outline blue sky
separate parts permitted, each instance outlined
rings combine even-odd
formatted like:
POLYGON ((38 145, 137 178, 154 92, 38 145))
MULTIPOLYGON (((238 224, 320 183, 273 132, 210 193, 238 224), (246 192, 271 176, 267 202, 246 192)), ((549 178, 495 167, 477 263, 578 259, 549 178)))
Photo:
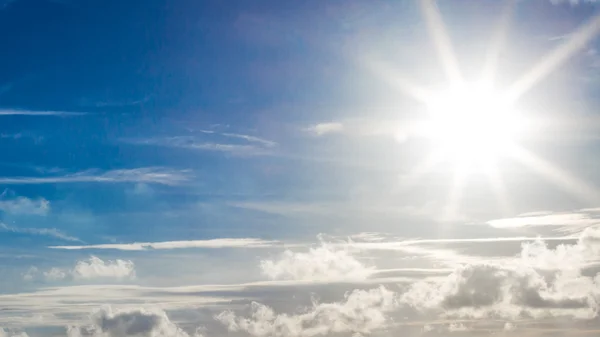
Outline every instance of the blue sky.
POLYGON ((600 206, 598 86, 600 77, 599 8, 595 1, 438 1, 374 1, 0 0, 0 310, 0 336, 149 336, 234 335, 294 337, 406 334, 412 336, 489 334, 549 335, 555 330, 597 334, 598 288, 597 264, 600 206), (497 110, 495 93, 517 93, 503 116, 518 110, 529 124, 512 151, 495 151, 508 132, 498 123, 490 127, 461 117, 472 105, 481 114, 497 110), (481 70, 492 70, 496 92, 483 100, 474 87, 464 91, 465 101, 440 105, 447 116, 441 130, 421 129, 457 73, 469 83, 492 77, 481 70), (428 165, 433 154, 445 151, 445 158, 428 165), (491 158, 491 167, 478 164, 491 158))

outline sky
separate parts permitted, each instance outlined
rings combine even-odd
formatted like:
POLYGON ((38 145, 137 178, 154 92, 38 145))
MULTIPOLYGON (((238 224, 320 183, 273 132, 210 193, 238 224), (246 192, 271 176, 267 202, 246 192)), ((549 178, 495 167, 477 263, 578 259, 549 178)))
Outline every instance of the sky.
POLYGON ((600 4, 595 1, 505 0, 287 1, 97 0, 0 0, 0 337, 91 336, 195 337, 444 336, 594 336, 600 333, 600 108, 600 4))

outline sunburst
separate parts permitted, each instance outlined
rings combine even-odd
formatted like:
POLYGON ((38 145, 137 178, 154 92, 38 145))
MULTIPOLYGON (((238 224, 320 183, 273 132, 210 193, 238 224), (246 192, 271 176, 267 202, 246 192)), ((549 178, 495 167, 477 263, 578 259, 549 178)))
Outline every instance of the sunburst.
POLYGON ((436 144, 426 159, 413 170, 412 178, 417 179, 442 162, 454 162, 454 177, 445 213, 451 217, 459 208, 464 183, 474 168, 486 174, 502 208, 508 208, 509 204, 501 173, 496 164, 503 156, 517 160, 572 195, 590 203, 600 200, 597 191, 575 177, 520 146, 519 138, 528 132, 529 123, 516 107, 518 100, 600 32, 600 14, 583 25, 562 44, 545 56, 512 84, 502 90, 494 87, 498 56, 504 45, 516 0, 507 1, 491 44, 480 77, 472 81, 466 80, 461 73, 454 51, 435 0, 420 0, 425 19, 449 84, 440 90, 430 90, 402 80, 391 78, 389 69, 376 69, 379 74, 387 74, 386 79, 403 91, 427 106, 428 117, 422 132, 436 144))

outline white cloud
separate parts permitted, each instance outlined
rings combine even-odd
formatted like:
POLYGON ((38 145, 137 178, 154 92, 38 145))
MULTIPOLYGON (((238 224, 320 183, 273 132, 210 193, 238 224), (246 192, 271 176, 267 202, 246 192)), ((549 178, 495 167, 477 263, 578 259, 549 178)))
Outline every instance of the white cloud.
POLYGON ((344 126, 342 123, 336 122, 330 122, 326 123, 321 123, 313 125, 307 128, 306 130, 319 136, 326 135, 324 134, 337 133, 341 132, 344 130, 344 126))
POLYGON ((215 317, 231 331, 236 332, 244 332, 256 337, 270 336, 277 337, 307 337, 327 335, 347 332, 367 334, 379 329, 384 329, 389 321, 388 314, 399 306, 395 293, 384 288, 380 288, 368 290, 355 290, 350 293, 346 294, 344 301, 331 303, 314 303, 312 307, 303 313, 295 314, 276 314, 272 308, 259 303, 253 302, 251 306, 251 314, 249 318, 237 316, 233 311, 225 311, 215 317))
POLYGON ((551 3, 556 5, 566 3, 568 3, 572 5, 588 4, 595 3, 599 0, 550 0, 551 3))
POLYGON ((69 236, 54 228, 26 228, 12 227, 0 222, 0 231, 24 234, 37 235, 54 237, 62 240, 76 242, 81 242, 81 240, 75 237, 69 236))
POLYGON ((580 318, 591 318, 596 315, 600 293, 598 289, 600 277, 583 276, 582 271, 590 261, 596 260, 600 251, 600 231, 591 228, 586 230, 576 244, 562 244, 553 249, 548 248, 542 241, 524 244, 519 258, 506 260, 502 263, 474 263, 461 266, 448 276, 442 279, 419 281, 411 285, 409 290, 402 295, 402 302, 424 312, 444 312, 448 315, 471 317, 500 317, 511 319, 526 317, 551 317, 564 316, 580 318))
POLYGON ((0 302, 3 308, 11 308, 11 310, 0 311, 0 326, 23 327, 34 327, 42 325, 57 327, 81 323, 80 319, 87 317, 93 311, 106 304, 110 304, 118 308, 128 308, 138 306, 140 302, 145 305, 158 307, 164 310, 178 310, 212 306, 233 300, 235 295, 243 291, 243 287, 237 285, 172 287, 147 287, 131 284, 87 284, 79 285, 43 287, 29 292, 0 294, 0 302), (214 292, 220 292, 221 296, 216 296, 214 292), (43 322, 38 318, 43 317, 43 322))
POLYGON ((200 240, 178 241, 154 242, 131 243, 121 244, 105 244, 78 246, 54 246, 48 247, 54 249, 76 250, 87 249, 109 249, 129 251, 138 251, 152 249, 159 249, 157 250, 170 249, 197 248, 213 249, 226 248, 257 248, 270 247, 279 243, 276 241, 271 241, 252 238, 219 238, 221 239, 200 240))
POLYGON ((95 170, 88 170, 66 175, 58 176, 34 177, 0 177, 0 184, 10 184, 14 185, 23 184, 46 184, 69 183, 82 183, 86 182, 105 183, 115 183, 136 182, 169 185, 176 185, 184 182, 190 179, 189 170, 177 170, 155 167, 145 167, 143 168, 114 170, 102 172, 95 170))
POLYGON ((449 323, 448 330, 450 332, 458 332, 469 331, 469 329, 467 326, 462 323, 451 323, 450 325, 449 323))
POLYGON ((505 331, 512 331, 516 330, 516 326, 512 323, 510 322, 506 322, 503 329, 505 331))
POLYGON ((67 327, 67 336, 72 337, 79 337, 83 335, 88 335, 102 337, 117 337, 134 336, 157 337, 190 337, 190 335, 171 321, 165 312, 157 308, 150 310, 142 308, 114 311, 109 307, 105 307, 91 315, 91 326, 77 327, 79 326, 71 326, 67 327))
POLYGON ((249 142, 257 143, 267 147, 272 147, 277 146, 277 143, 273 141, 268 140, 258 137, 249 135, 232 133, 223 133, 220 135, 227 137, 243 139, 249 142))
POLYGON ((85 280, 99 278, 130 279, 135 278, 135 266, 133 262, 128 260, 122 260, 118 259, 114 261, 104 261, 97 257, 92 256, 87 260, 78 261, 71 273, 76 280, 85 280))
POLYGON ((108 279, 123 280, 135 278, 135 266, 132 261, 119 259, 112 261, 105 261, 92 255, 89 259, 78 261, 72 269, 66 269, 53 267, 47 271, 40 273, 39 269, 35 267, 31 267, 24 276, 24 280, 29 281, 36 280, 41 276, 46 282, 55 282, 70 279, 77 281, 85 281, 97 279, 105 280, 108 279))
POLYGON ((582 211, 567 213, 560 213, 542 212, 534 214, 525 214, 517 217, 492 220, 486 222, 491 226, 497 228, 512 228, 528 226, 588 226, 600 223, 600 219, 598 219, 593 216, 597 211, 592 212, 592 210, 580 210, 582 211))
POLYGON ((50 210, 50 205, 49 201, 43 198, 33 199, 28 198, 24 197, 18 197, 14 198, 0 198, 0 210, 6 213, 15 214, 26 214, 43 215, 47 215, 50 210))
POLYGON ((23 279, 26 281, 33 281, 36 277, 36 276, 39 272, 38 268, 33 266, 29 268, 25 274, 23 274, 23 279))
POLYGON ((339 247, 334 247, 322 242, 320 247, 310 248, 308 252, 293 252, 287 249, 277 260, 262 260, 260 265, 263 273, 271 279, 280 280, 344 280, 348 281, 363 280, 367 278, 375 269, 367 267, 359 261, 346 249, 339 247))
POLYGON ((16 115, 39 116, 78 116, 85 115, 88 113, 80 112, 54 111, 32 110, 7 109, 0 109, 0 116, 7 115, 16 115))
POLYGON ((64 271, 58 268, 51 268, 49 271, 43 272, 43 275, 46 280, 51 282, 60 281, 66 278, 68 274, 64 271))
POLYGON ((276 142, 258 137, 249 135, 233 133, 219 133, 212 131, 201 131, 205 134, 211 135, 211 138, 220 137, 225 138, 242 140, 242 143, 238 143, 229 141, 214 139, 208 140, 204 138, 200 138, 193 136, 177 136, 157 138, 129 139, 123 139, 124 142, 136 145, 148 145, 197 150, 206 151, 223 152, 235 155, 264 155, 272 153, 274 147, 278 145, 276 142))
POLYGON ((18 332, 10 331, 12 330, 7 330, 1 327, 0 328, 0 337, 29 337, 27 333, 23 331, 18 332))

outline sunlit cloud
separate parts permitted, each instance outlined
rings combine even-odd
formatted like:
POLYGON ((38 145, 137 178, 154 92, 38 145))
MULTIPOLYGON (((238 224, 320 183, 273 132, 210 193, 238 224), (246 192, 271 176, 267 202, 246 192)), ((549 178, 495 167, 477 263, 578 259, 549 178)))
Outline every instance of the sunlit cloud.
POLYGON ((276 241, 273 241, 250 238, 218 238, 220 239, 198 240, 176 241, 154 242, 129 243, 123 244, 101 244, 91 245, 69 246, 53 246, 48 248, 67 250, 97 249, 99 250, 103 249, 131 251, 181 249, 193 248, 206 249, 237 248, 263 248, 270 247, 280 244, 276 241))
POLYGON ((318 136, 322 136, 327 134, 338 133, 343 131, 344 129, 344 124, 343 124, 339 122, 327 122, 323 123, 319 123, 306 128, 306 131, 310 132, 318 136))
POLYGON ((490 226, 498 228, 515 228, 531 226, 552 226, 571 227, 577 229, 600 224, 600 218, 597 211, 584 209, 573 212, 542 212, 538 214, 524 214, 516 217, 491 220, 487 222, 490 226))
POLYGON ((271 279, 308 280, 342 280, 346 281, 359 280, 363 280, 373 273, 374 268, 368 267, 351 254, 347 248, 332 245, 322 242, 319 247, 310 248, 307 252, 287 250, 277 258, 262 260, 260 265, 262 273, 271 279))
POLYGON ((256 302, 252 303, 250 317, 239 316, 234 311, 226 311, 216 316, 217 320, 227 327, 230 332, 244 332, 256 337, 266 336, 285 337, 308 337, 319 336, 350 332, 362 334, 368 334, 374 331, 386 328, 390 321, 388 314, 396 309, 399 305, 395 293, 382 287, 366 291, 355 290, 347 295, 343 301, 336 303, 314 303, 312 307, 301 313, 291 315, 282 313, 278 314, 270 307, 256 302))

